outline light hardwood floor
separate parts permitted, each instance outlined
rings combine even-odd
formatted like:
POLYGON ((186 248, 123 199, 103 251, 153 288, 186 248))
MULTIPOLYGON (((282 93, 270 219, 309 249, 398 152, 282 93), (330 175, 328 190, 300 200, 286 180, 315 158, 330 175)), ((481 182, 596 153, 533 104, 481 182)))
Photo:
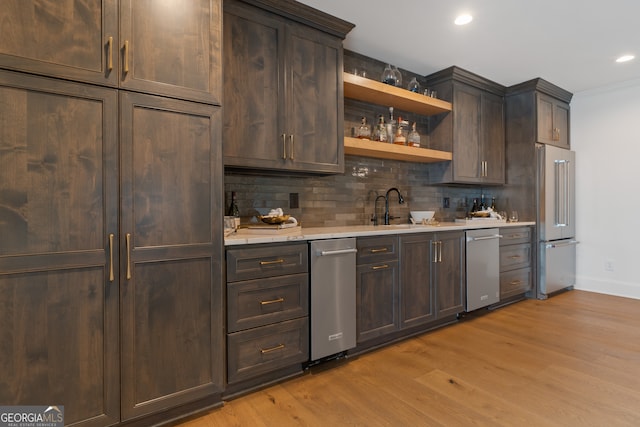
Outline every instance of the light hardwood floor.
POLYGON ((314 369, 308 374, 225 403, 223 407, 176 425, 183 427, 246 426, 573 426, 640 426, 640 301, 581 291, 570 291, 544 301, 527 300, 357 357, 329 369, 314 369))

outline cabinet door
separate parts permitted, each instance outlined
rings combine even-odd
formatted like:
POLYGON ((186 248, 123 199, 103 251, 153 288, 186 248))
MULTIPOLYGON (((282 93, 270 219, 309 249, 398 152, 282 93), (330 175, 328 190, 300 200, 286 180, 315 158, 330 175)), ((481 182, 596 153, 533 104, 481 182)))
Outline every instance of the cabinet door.
POLYGON ((68 0, 58 0, 51 2, 44 2, 17 0, 3 0, 0 11, 0 67, 80 81, 114 86, 118 85, 118 38, 117 5, 116 0, 106 0, 95 2, 68 0))
POLYGON ((288 28, 289 32, 290 51, 287 60, 287 77, 289 93, 287 94, 288 108, 287 118, 288 122, 286 131, 289 139, 287 168, 315 172, 342 172, 344 166, 343 121, 342 40, 302 25, 290 24, 288 28))
POLYGON ((252 168, 281 169, 288 155, 287 138, 285 133, 284 90, 284 23, 271 15, 248 6, 241 6, 234 2, 229 2, 225 4, 224 19, 224 96, 225 102, 223 132, 225 165, 252 168))
POLYGON ((460 232, 448 232, 446 233, 438 233, 435 238, 438 242, 440 252, 436 257, 438 260, 437 266, 434 270, 433 278, 436 289, 436 297, 437 317, 439 318, 463 312, 464 308, 466 295, 465 256, 465 248, 464 233, 460 232))
POLYGON ((357 342, 359 343, 396 331, 399 327, 398 298, 398 261, 389 261, 383 263, 358 266, 356 280, 357 296, 356 300, 357 308, 357 342))
POLYGON ((453 149, 453 177, 454 181, 473 183, 481 181, 481 143, 481 135, 480 128, 482 107, 481 94, 480 90, 461 85, 455 85, 453 101, 454 110, 453 149))
POLYGON ((121 87, 156 94, 220 105, 221 99, 221 47, 222 27, 221 0, 191 0, 186 2, 177 0, 120 0, 120 48, 122 48, 121 87))
POLYGON ((536 93, 537 121, 537 142, 541 143, 554 145, 568 149, 570 145, 569 138, 569 105, 563 102, 549 96, 540 93, 536 93))
POLYGON ((432 233, 421 233, 410 236, 404 236, 400 238, 401 255, 400 280, 401 299, 400 314, 402 327, 409 327, 427 323, 435 318, 433 298, 433 290, 430 283, 431 271, 433 265, 432 250, 432 233))
POLYGON ((569 105, 563 102, 557 101, 554 107, 553 118, 554 116, 554 124, 556 135, 556 139, 554 145, 556 145, 563 148, 570 149, 569 120, 569 105))
POLYGON ((485 93, 482 97, 482 151, 481 158, 484 163, 484 171, 481 170, 482 174, 482 181, 488 183, 503 184, 505 181, 505 130, 503 106, 504 102, 501 96, 485 93))
POLYGON ((118 164, 117 159, 117 96, 114 90, 29 76, 0 70, 0 237, 0 367, 0 401, 4 405, 24 405, 61 404, 65 406, 65 424, 107 426, 119 421, 118 276, 109 274, 118 270, 117 248, 110 246, 110 234, 117 245, 118 164))
POLYGON ((219 107, 120 91, 121 127, 122 204, 121 221, 121 284, 122 418, 128 419, 208 396, 221 391, 224 348, 223 342, 222 267, 222 184, 219 107))

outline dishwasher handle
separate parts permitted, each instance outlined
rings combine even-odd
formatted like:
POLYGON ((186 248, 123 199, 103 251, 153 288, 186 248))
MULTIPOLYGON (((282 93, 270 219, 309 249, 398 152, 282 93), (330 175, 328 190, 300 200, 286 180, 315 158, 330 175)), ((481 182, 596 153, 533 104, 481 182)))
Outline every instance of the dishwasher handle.
POLYGON ((339 255, 346 254, 357 253, 357 249, 355 248, 349 248, 347 249, 333 250, 321 251, 317 252, 318 256, 326 256, 339 255))
POLYGON ((494 234, 494 235, 478 237, 468 237, 466 238, 467 242, 476 241, 489 240, 498 238, 502 238, 503 236, 499 234, 494 234))

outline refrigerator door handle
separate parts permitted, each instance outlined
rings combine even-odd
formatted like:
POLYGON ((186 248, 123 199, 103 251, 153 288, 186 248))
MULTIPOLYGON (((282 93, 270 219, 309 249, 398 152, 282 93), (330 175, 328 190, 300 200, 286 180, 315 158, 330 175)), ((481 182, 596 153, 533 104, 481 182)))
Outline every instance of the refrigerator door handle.
POLYGON ((569 189, 568 160, 555 160, 555 216, 554 221, 556 226, 562 227, 567 225, 569 214, 569 189))
POLYGON ((571 241, 560 243, 549 243, 545 245, 545 248, 549 249, 553 248, 557 248, 575 245, 579 244, 580 242, 575 240, 571 240, 571 241))

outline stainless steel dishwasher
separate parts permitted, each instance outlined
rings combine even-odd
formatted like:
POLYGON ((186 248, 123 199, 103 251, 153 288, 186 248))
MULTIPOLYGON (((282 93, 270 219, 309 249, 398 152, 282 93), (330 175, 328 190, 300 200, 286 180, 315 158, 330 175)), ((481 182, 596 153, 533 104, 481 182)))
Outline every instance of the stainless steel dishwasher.
POLYGON ((466 311, 468 312, 499 302, 500 295, 499 272, 499 240, 501 237, 497 228, 488 229, 466 230, 466 311))
POLYGON ((311 302, 310 319, 311 361, 316 361, 323 358, 337 354, 354 347, 356 342, 356 238, 345 238, 343 239, 320 240, 310 241, 311 276, 310 287, 310 298, 311 302))

